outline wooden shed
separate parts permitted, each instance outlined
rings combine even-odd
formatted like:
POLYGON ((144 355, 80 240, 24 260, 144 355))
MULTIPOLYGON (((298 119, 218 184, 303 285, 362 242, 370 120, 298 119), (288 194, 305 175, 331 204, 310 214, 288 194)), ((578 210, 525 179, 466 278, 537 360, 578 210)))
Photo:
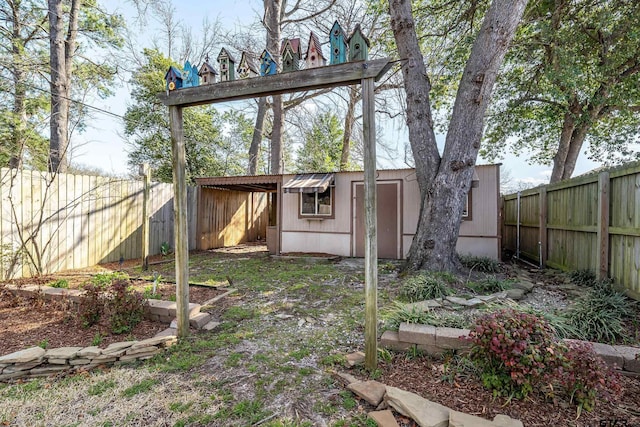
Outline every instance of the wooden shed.
MULTIPOLYGON (((350 257, 364 257, 364 172, 337 172, 332 173, 298 174, 196 179, 197 183, 204 187, 201 193, 198 234, 201 249, 237 244, 255 237, 254 229, 266 236, 266 242, 271 253, 318 252, 350 257), (260 220, 237 212, 241 205, 247 213, 251 202, 257 209, 251 210, 255 216, 268 215, 260 220), (246 192, 266 192, 266 201, 257 203, 249 200, 260 200, 254 196, 248 197, 246 192), (257 221, 268 222, 266 229, 251 227, 257 221), (232 231, 237 238, 227 238, 232 231)), ((379 170, 377 178, 378 252, 380 258, 401 259, 406 257, 416 230, 420 206, 419 192, 414 169, 379 170)), ((499 165, 482 165, 475 168, 474 178, 464 211, 458 242, 458 252, 499 259, 501 250, 499 222, 499 165)))

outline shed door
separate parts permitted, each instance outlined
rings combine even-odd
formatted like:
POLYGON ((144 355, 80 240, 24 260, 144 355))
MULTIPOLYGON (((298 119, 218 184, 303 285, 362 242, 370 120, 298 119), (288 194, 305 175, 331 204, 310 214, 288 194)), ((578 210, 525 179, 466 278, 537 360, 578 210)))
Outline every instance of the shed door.
MULTIPOLYGON (((398 197, 399 191, 399 182, 379 182, 377 185, 377 230, 378 258, 400 259, 401 255, 399 241, 400 241, 399 230, 399 211, 400 201, 398 197)), ((353 207, 354 233, 355 240, 354 244, 356 257, 364 257, 365 253, 364 246, 364 183, 354 183, 354 203, 353 207)))

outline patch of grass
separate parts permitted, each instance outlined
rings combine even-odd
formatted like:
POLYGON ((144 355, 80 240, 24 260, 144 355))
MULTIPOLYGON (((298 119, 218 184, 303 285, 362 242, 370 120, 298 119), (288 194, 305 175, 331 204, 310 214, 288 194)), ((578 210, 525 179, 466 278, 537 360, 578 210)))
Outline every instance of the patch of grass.
POLYGON ((229 368, 234 367, 238 367, 243 357, 243 353, 231 353, 227 358, 224 363, 224 366, 229 368))
POLYGON ((193 402, 187 402, 185 403, 181 402, 173 402, 169 404, 169 411, 181 413, 186 412, 193 404, 193 402))
POLYGON ((297 350, 290 352, 289 355, 291 357, 297 361, 299 361, 308 356, 311 354, 311 351, 307 348, 304 347, 297 350))
POLYGON ((428 272, 422 272, 406 278, 403 282, 400 292, 400 296, 404 299, 413 302, 438 298, 442 298, 453 293, 449 285, 452 283, 448 274, 428 272))
POLYGON ((382 317, 386 329, 394 330, 398 330, 401 323, 423 324, 441 327, 464 328, 468 328, 472 320, 466 316, 464 312, 438 312, 431 310, 427 311, 395 301, 390 308, 382 312, 382 317))
POLYGON ((114 272, 102 273, 98 273, 91 277, 90 282, 92 285, 105 289, 111 285, 113 281, 118 280, 128 280, 129 278, 128 274, 121 272, 116 271, 114 272))
POLYGON ((481 257, 469 255, 459 255, 459 259, 462 264, 467 268, 471 270, 476 271, 488 273, 497 273, 502 271, 502 264, 498 261, 492 258, 486 257, 481 257))
POLYGON ((581 286, 590 286, 590 287, 595 285, 597 281, 596 275, 593 271, 586 269, 580 269, 582 270, 577 270, 569 272, 569 277, 572 283, 581 286))
POLYGON ((68 281, 65 279, 61 279, 54 281, 47 284, 47 286, 51 287, 56 288, 68 289, 69 287, 68 281))
POLYGON ((88 396, 97 396, 101 395, 108 390, 116 387, 116 382, 112 380, 104 380, 90 386, 88 390, 88 396))
POLYGON ((475 282, 469 282, 465 285, 474 291, 479 294, 489 294, 503 291, 509 289, 513 288, 513 280, 508 279, 506 280, 502 280, 493 276, 489 276, 482 280, 475 282))
POLYGON ((237 322, 254 318, 256 314, 253 309, 239 306, 231 306, 227 310, 222 316, 223 320, 233 321, 237 322))
POLYGON ((325 356, 320 360, 320 364, 324 366, 331 367, 338 365, 343 365, 346 363, 346 359, 345 355, 341 354, 333 354, 325 356))
POLYGON ((43 349, 47 349, 48 345, 48 341, 47 339, 43 339, 45 340, 41 340, 38 344, 38 348, 39 347, 43 349))
POLYGON ((130 398, 138 394, 145 393, 151 390, 155 385, 159 383, 158 379, 146 379, 126 389, 122 392, 122 396, 126 398, 130 398))
POLYGON ((93 346, 97 346, 101 344, 103 340, 104 337, 102 336, 100 332, 96 332, 96 333, 93 338, 91 344, 93 346))
POLYGON ((241 400, 230 408, 224 408, 217 412, 214 418, 221 419, 228 419, 232 418, 241 419, 245 422, 239 423, 234 423, 229 425, 252 425, 262 420, 271 414, 263 408, 262 402, 255 400, 241 400))
POLYGON ((344 390, 346 391, 341 391, 339 394, 341 398, 342 402, 342 406, 345 410, 349 411, 357 407, 357 400, 356 400, 351 392, 344 390))

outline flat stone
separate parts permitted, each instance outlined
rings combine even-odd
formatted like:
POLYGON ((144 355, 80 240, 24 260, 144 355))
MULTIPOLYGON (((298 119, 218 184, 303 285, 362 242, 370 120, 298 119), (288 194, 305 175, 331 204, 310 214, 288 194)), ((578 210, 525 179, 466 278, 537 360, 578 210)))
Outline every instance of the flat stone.
POLYGON ((383 399, 386 392, 386 388, 385 385, 376 381, 371 380, 369 381, 363 381, 351 383, 346 388, 351 391, 372 405, 377 407, 383 399))
POLYGON ((121 351, 121 350, 125 350, 129 348, 133 345, 137 343, 137 341, 126 341, 128 342, 123 342, 113 343, 108 346, 103 351, 102 349, 102 354, 105 355, 112 355, 121 351))
POLYGON ((497 414, 494 418, 493 422, 496 427, 524 427, 523 422, 521 421, 502 414, 497 414))
POLYGON ((157 346, 146 346, 148 347, 135 348, 131 348, 127 350, 126 350, 125 354, 128 355, 133 355, 151 352, 156 351, 159 349, 157 346))
POLYGON ((156 334, 155 337, 177 337, 177 329, 175 328, 168 328, 156 334))
POLYGON ((436 335, 436 327, 431 325, 415 324, 404 322, 400 324, 398 332, 398 339, 401 341, 424 345, 435 345, 436 335))
POLYGON ((216 328, 221 324, 219 323, 221 322, 211 321, 204 325, 202 329, 207 330, 205 331, 210 331, 216 328))
POLYGON ((7 381, 13 379, 20 378, 29 375, 29 371, 20 371, 11 373, 4 374, 6 373, 0 374, 0 381, 7 381))
POLYGON ((521 289, 527 292, 529 292, 536 286, 530 281, 521 279, 511 284, 512 288, 521 289))
POLYGON ((147 351, 149 352, 121 356, 118 360, 121 362, 129 362, 135 360, 142 360, 150 358, 159 352, 159 350, 157 349, 153 351, 147 351))
POLYGON ((624 364, 624 359, 623 355, 619 352, 612 346, 608 344, 592 342, 594 352, 599 356, 608 364, 614 367, 623 368, 624 364))
POLYGON ((460 412, 452 410, 450 410, 449 415, 449 427, 495 427, 494 423, 489 420, 460 412))
POLYGON ((147 301, 147 309, 150 314, 154 314, 160 316, 170 316, 170 308, 173 306, 175 310, 175 303, 170 301, 158 300, 151 299, 147 301))
POLYGON ((102 352, 102 351, 99 347, 95 346, 89 346, 91 347, 86 347, 79 351, 77 355, 79 357, 94 357, 99 356, 102 352))
POLYGON ((33 361, 25 363, 15 364, 4 368, 2 371, 3 374, 8 374, 23 371, 27 371, 42 364, 44 359, 42 357, 41 359, 37 359, 33 361))
POLYGON ((69 365, 64 365, 60 366, 48 366, 39 368, 35 368, 30 371, 30 376, 44 376, 68 370, 70 368, 69 365))
POLYGON ((626 371, 637 373, 640 373, 640 348, 636 347, 626 346, 614 346, 615 350, 622 356, 623 360, 623 364, 622 368, 626 371))
POLYGON ((201 312, 189 318, 189 322, 191 327, 193 327, 197 329, 201 329, 211 320, 212 316, 208 313, 203 313, 201 312))
POLYGON ((442 306, 441 302, 434 300, 427 300, 421 301, 406 304, 407 309, 411 310, 415 309, 419 311, 425 312, 429 311, 434 308, 438 308, 442 306))
POLYGON ((464 306, 468 306, 469 305, 467 299, 453 296, 448 296, 444 298, 446 299, 446 300, 453 304, 464 306))
POLYGON ((522 299, 525 296, 526 292, 525 290, 516 288, 511 288, 513 289, 508 289, 505 291, 507 295, 508 298, 512 299, 517 301, 522 299))
POLYGON ((77 358, 69 361, 70 365, 74 366, 79 365, 86 365, 91 363, 93 361, 90 359, 81 358, 77 358))
POLYGON ((397 331, 386 330, 383 334, 380 339, 380 345, 381 347, 397 351, 404 351, 408 350, 416 344, 400 341, 397 331))
POLYGON ((45 354, 45 358, 52 359, 71 359, 77 356, 79 351, 83 350, 83 347, 62 347, 60 348, 56 348, 47 350, 45 354))
POLYGON ((335 374, 339 377, 344 380, 344 381, 347 385, 353 383, 359 382, 362 381, 358 379, 352 375, 348 373, 339 372, 335 372, 335 374))
POLYGON ((486 302, 478 297, 475 297, 468 300, 467 301, 467 306, 471 307, 475 307, 481 305, 485 303, 486 302))
POLYGON ((47 359, 47 360, 50 365, 65 365, 69 363, 69 359, 51 358, 47 359))
POLYGON ((449 423, 449 408, 434 402, 427 400, 416 394, 393 387, 387 385, 386 390, 385 401, 397 411, 403 415, 411 418, 422 427, 448 427, 449 423))
POLYGON ((135 349, 153 346, 163 346, 166 342, 171 341, 175 339, 170 336, 157 336, 155 337, 139 341, 132 345, 130 349, 135 349))
POLYGON ((117 360, 117 357, 112 355, 105 355, 103 354, 92 359, 92 363, 101 363, 99 364, 109 363, 114 361, 117 360))
POLYGON ((435 345, 442 349, 466 349, 471 347, 471 342, 463 339, 461 336, 468 336, 471 330, 443 327, 438 327, 436 330, 436 340, 435 345))
POLYGON ((368 417, 376 423, 378 427, 399 427, 399 424, 397 423, 393 414, 390 410, 384 410, 382 411, 374 411, 368 413, 368 417))
POLYGON ((348 354, 346 355, 346 359, 348 366, 352 367, 354 366, 363 364, 365 360, 365 353, 359 351, 354 353, 348 354))
POLYGON ((27 349, 16 352, 0 357, 0 363, 4 364, 23 363, 29 362, 44 357, 46 351, 40 347, 32 347, 27 349))
POLYGON ((505 291, 500 291, 502 292, 497 292, 489 295, 486 297, 489 297, 494 298, 490 301, 496 300, 503 299, 507 298, 507 292, 505 291))

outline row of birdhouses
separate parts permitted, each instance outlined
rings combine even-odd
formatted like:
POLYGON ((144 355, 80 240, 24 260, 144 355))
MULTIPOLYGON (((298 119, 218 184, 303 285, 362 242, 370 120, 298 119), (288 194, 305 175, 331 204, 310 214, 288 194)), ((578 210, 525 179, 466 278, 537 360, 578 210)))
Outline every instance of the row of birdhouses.
MULTIPOLYGON (((167 91, 186 87, 211 84, 215 83, 218 74, 221 82, 276 74, 297 71, 301 68, 303 58, 300 38, 283 39, 279 52, 282 62, 282 68, 278 70, 278 65, 274 57, 268 50, 264 50, 258 59, 258 64, 253 56, 247 52, 243 52, 237 66, 235 58, 223 47, 217 58, 220 74, 209 63, 208 54, 199 70, 187 61, 183 72, 172 66, 165 75, 167 91)), ((338 64, 350 61, 359 61, 368 59, 369 40, 363 35, 359 23, 348 38, 337 20, 332 27, 329 37, 331 52, 329 64, 338 64)), ((304 59, 304 67, 308 69, 324 66, 327 61, 322 51, 321 45, 317 36, 311 31, 304 59)))

